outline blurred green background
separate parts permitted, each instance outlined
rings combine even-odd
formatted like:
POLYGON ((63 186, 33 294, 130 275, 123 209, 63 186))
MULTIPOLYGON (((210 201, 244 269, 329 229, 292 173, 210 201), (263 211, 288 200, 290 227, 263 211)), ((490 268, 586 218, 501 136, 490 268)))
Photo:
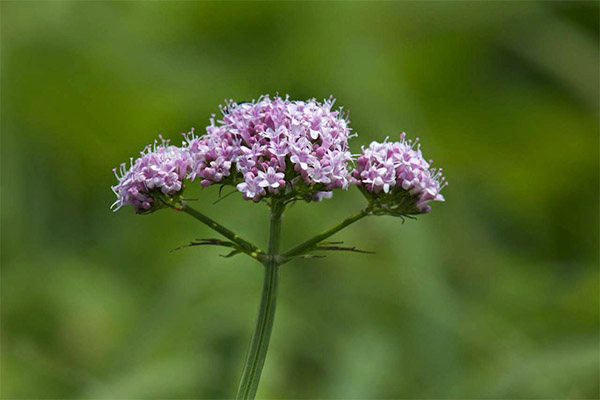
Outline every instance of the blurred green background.
MULTIPOLYGON (((262 281, 261 266, 246 258, 221 259, 219 249, 197 248, 168 252, 191 239, 216 235, 189 217, 166 210, 147 216, 136 216, 130 208, 111 213, 113 169, 161 134, 176 141, 193 126, 201 133, 223 98, 246 100, 277 91, 297 99, 335 97, 351 114, 351 127, 361 135, 350 144, 355 152, 372 140, 407 133, 422 140, 425 156, 444 168, 450 184, 444 193, 448 201, 414 222, 380 217, 365 219, 335 237, 349 244, 376 251, 376 255, 332 254, 325 259, 297 261, 282 268, 278 313, 258 397, 268 398, 599 398, 598 153, 598 2, 224 2, 1 2, 2 205, 1 298, 2 333, 1 396, 5 398, 226 398, 234 395, 255 319, 262 281)), ((364 205, 358 190, 351 190, 319 204, 299 204, 285 212, 284 248, 340 220, 364 205)), ((267 209, 232 196, 214 206, 218 189, 193 187, 187 195, 200 198, 195 207, 262 245, 266 242, 267 209)))

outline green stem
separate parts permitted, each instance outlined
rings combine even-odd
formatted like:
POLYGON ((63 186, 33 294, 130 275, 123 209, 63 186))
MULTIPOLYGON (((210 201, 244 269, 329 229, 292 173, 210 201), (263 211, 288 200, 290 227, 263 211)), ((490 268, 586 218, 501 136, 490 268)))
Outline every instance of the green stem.
POLYGON ((336 233, 344 228, 368 215, 372 210, 368 207, 349 217, 340 223, 324 231, 289 250, 282 255, 282 256, 286 263, 291 257, 303 254, 312 249, 320 242, 336 233))
POLYGON ((236 399, 254 399, 256 394, 267 352, 275 315, 279 269, 278 256, 281 228, 281 222, 284 206, 279 202, 274 200, 271 205, 269 239, 267 260, 264 262, 265 272, 262 295, 256 324, 245 363, 236 399))
POLYGON ((219 233, 241 247, 243 252, 262 262, 264 261, 264 252, 256 246, 242 238, 237 234, 231 231, 222 225, 191 207, 182 201, 175 209, 182 211, 195 218, 219 233))

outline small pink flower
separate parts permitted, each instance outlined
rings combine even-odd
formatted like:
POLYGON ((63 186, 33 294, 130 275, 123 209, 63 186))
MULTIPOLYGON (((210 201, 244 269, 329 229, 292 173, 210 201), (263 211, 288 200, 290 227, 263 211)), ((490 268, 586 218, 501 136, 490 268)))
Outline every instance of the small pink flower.
POLYGON ((258 201, 265 193, 264 188, 259 185, 259 180, 251 173, 247 173, 243 182, 237 185, 237 188, 242 194, 245 199, 250 200, 258 201))
POLYGON ((277 191, 281 187, 285 185, 284 177, 284 173, 278 172, 272 167, 268 167, 267 172, 258 171, 258 185, 263 188, 267 188, 271 191, 277 191))

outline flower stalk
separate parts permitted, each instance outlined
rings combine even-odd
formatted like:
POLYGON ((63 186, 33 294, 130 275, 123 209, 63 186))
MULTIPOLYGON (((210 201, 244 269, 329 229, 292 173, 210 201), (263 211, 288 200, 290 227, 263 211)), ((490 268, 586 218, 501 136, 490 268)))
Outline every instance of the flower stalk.
POLYGON ((368 206, 336 225, 299 244, 282 255, 282 264, 287 262, 293 258, 293 257, 302 255, 316 248, 319 243, 343 229, 348 226, 368 215, 372 212, 371 208, 368 206))
POLYGON ((214 220, 196 210, 183 201, 181 201, 172 207, 176 210, 184 212, 208 226, 230 240, 234 243, 239 246, 239 250, 260 262, 264 262, 266 258, 264 251, 248 241, 242 238, 238 235, 214 220))
POLYGON ((266 357, 274 320, 276 305, 279 268, 278 255, 280 242, 281 224, 284 206, 280 201, 273 199, 271 205, 268 254, 264 263, 265 271, 262 295, 256 325, 250 344, 237 393, 236 399, 254 399, 256 394, 262 371, 266 357))

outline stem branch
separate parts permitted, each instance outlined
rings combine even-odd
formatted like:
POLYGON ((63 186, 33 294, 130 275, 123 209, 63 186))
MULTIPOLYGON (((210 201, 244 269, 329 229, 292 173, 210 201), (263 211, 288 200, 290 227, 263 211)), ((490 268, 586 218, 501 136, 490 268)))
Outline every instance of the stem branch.
POLYGON ((303 254, 308 251, 313 249, 316 245, 344 228, 368 215, 372 210, 368 207, 349 217, 340 223, 324 231, 289 250, 282 255, 282 256, 286 263, 291 257, 303 254))
POLYGON ((264 252, 259 248, 253 244, 242 238, 237 234, 231 231, 222 225, 191 207, 189 205, 182 201, 175 209, 182 211, 195 218, 219 233, 241 247, 242 251, 251 257, 263 262, 264 260, 264 252))

